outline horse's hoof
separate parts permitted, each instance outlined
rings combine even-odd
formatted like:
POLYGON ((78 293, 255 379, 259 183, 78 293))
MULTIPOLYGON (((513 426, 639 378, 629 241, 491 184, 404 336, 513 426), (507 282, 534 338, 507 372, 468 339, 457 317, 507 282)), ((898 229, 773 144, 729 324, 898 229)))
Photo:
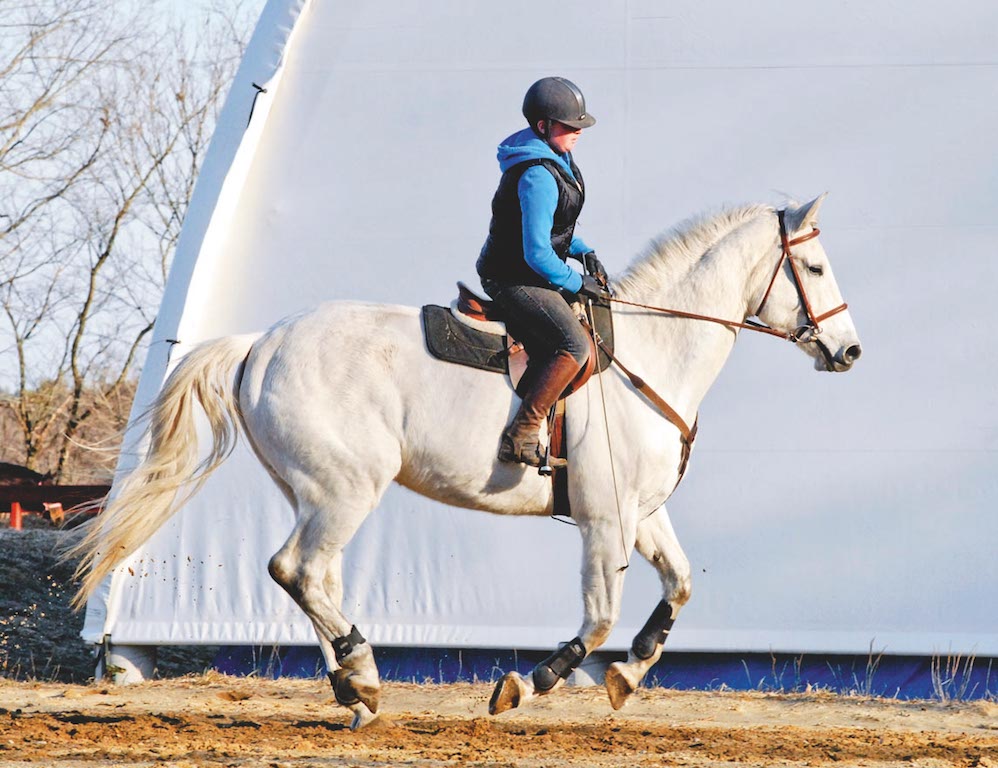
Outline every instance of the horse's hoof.
POLYGON ((338 703, 349 708, 353 708, 359 704, 363 704, 372 713, 377 713, 380 699, 380 684, 369 685, 359 682, 357 674, 341 668, 332 673, 332 685, 335 698, 338 703))
POLYGON ((626 678, 619 662, 615 662, 609 666, 605 674, 604 684, 608 693, 611 705, 614 710, 618 710, 622 708, 630 696, 636 690, 636 686, 632 685, 626 678))
POLYGON ((526 686, 521 676, 516 672, 508 672, 498 682, 492 695, 489 705, 489 715, 496 715, 519 706, 527 694, 526 686))
POLYGON ((379 720, 379 716, 373 712, 363 703, 359 703, 350 707, 354 714, 354 717, 350 727, 352 731, 356 731, 367 726, 379 720))

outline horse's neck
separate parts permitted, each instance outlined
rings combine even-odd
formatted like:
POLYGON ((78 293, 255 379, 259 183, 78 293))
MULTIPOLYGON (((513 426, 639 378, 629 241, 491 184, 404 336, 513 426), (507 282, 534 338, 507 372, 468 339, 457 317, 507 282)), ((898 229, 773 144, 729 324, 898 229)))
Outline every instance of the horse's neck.
MULTIPOLYGON (((699 320, 675 318, 618 304, 615 314, 617 348, 623 362, 632 359, 640 360, 642 376, 676 409, 691 420, 707 392, 715 381, 732 350, 737 334, 730 327, 699 320)), ((621 298, 655 306, 690 312, 738 322, 745 320, 762 267, 760 262, 771 239, 771 227, 762 217, 755 217, 718 242, 709 254, 693 261, 664 267, 644 288, 634 285, 621 298)))

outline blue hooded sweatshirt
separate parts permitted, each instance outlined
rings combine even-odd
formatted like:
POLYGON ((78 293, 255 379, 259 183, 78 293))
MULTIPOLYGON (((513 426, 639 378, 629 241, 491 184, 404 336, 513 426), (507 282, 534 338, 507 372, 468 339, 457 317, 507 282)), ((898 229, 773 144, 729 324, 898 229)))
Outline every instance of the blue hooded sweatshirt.
MULTIPOLYGON (((558 185, 550 171, 542 166, 534 166, 527 169, 519 179, 518 190, 522 219, 524 257, 528 265, 536 272, 554 285, 572 292, 578 292, 582 286, 582 277, 558 257, 551 245, 551 232, 558 201, 558 185)), ((559 155, 529 127, 506 138, 498 147, 497 156, 502 172, 524 161, 542 158, 557 161, 574 179, 569 162, 570 154, 559 155)), ((573 237, 569 250, 570 255, 579 256, 593 250, 578 237, 573 237)))

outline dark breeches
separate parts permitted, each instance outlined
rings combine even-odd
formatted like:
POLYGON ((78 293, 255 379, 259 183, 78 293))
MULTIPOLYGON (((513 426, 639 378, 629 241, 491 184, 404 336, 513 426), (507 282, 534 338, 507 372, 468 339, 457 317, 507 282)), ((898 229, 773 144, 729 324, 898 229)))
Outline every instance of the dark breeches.
POLYGON ((587 334, 562 294, 555 289, 525 285, 501 285, 487 279, 482 279, 483 287, 501 309, 509 331, 514 338, 523 343, 530 355, 548 359, 560 350, 567 352, 581 365, 586 361, 590 350, 587 334))

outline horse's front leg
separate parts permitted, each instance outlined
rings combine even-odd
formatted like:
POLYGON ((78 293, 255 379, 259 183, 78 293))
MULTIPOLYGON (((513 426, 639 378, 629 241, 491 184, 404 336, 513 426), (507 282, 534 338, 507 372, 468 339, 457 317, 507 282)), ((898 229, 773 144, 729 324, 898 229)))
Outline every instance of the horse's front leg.
POLYGON ((616 662, 610 665, 605 676, 605 684, 613 709, 620 709, 640 684, 650 668, 659 660, 667 637, 680 609, 689 599, 691 592, 691 574, 688 559, 679 544, 664 505, 662 505, 650 516, 640 521, 637 528, 636 548, 658 571, 663 589, 663 597, 633 641, 626 662, 616 662))
POLYGON ((619 616, 627 558, 634 545, 634 532, 633 515, 627 516, 622 523, 614 512, 612 519, 578 522, 583 541, 583 580, 584 620, 578 636, 564 644, 550 656, 537 665, 526 679, 514 671, 503 676, 497 684, 489 704, 489 712, 494 715, 519 706, 538 696, 549 694, 561 686, 587 655, 605 643, 619 616))

